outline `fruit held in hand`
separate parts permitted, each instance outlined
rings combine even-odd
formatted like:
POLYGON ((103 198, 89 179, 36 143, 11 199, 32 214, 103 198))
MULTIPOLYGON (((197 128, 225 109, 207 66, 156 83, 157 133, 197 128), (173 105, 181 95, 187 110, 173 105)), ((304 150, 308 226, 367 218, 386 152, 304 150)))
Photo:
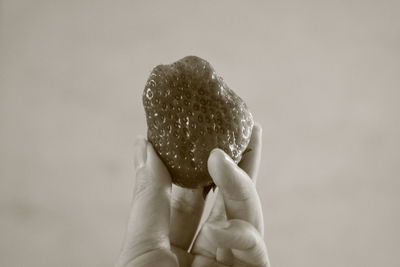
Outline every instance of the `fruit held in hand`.
POLYGON ((212 149, 219 148, 223 150, 238 164, 249 143, 253 125, 253 120, 252 116, 243 100, 233 92, 217 74, 208 62, 198 57, 189 56, 169 65, 159 65, 153 69, 147 82, 143 94, 143 103, 145 110, 148 128, 148 139, 153 145, 158 154, 167 167, 174 183, 183 187, 194 188, 209 186, 213 182, 207 170, 207 160, 212 149))

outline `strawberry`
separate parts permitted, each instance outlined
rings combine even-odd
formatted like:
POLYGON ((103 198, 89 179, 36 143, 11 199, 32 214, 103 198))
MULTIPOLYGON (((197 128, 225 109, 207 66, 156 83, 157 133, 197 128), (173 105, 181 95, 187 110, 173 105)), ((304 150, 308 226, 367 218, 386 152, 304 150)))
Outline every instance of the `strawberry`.
POLYGON ((221 77, 217 76, 213 68, 207 61, 195 56, 188 56, 169 65, 159 65, 153 69, 147 82, 143 94, 143 101, 148 127, 148 139, 153 145, 159 156, 168 168, 174 183, 183 187, 192 188, 209 187, 213 183, 207 169, 207 160, 212 149, 219 148, 223 150, 238 164, 249 142, 253 125, 253 120, 252 116, 243 100, 230 89, 221 77))

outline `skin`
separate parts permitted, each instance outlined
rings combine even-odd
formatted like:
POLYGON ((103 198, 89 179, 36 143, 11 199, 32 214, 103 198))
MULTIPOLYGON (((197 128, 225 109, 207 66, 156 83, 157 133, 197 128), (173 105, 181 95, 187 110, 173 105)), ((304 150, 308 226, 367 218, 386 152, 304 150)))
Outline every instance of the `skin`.
POLYGON ((202 267, 227 266, 242 267, 246 266, 257 267, 270 267, 266 248, 263 238, 263 216, 260 202, 255 185, 261 154, 261 128, 257 123, 254 127, 249 147, 252 151, 245 154, 238 167, 221 149, 214 149, 210 154, 208 161, 208 170, 218 189, 217 197, 213 208, 206 222, 198 235, 190 252, 188 250, 198 226, 204 204, 201 188, 196 190, 182 188, 172 184, 170 175, 165 166, 158 157, 151 144, 143 138, 139 138, 136 144, 136 154, 135 158, 136 180, 132 205, 125 240, 116 267, 139 267, 161 266, 170 267, 202 267))

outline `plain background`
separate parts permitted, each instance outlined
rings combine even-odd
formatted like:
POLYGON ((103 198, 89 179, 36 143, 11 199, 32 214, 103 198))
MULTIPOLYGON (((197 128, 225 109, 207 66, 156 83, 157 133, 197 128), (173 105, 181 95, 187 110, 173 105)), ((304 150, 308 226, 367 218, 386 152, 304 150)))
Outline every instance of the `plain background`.
POLYGON ((28 1, 2 0, 0 23, 1 42, 0 109, 0 266, 112 266, 119 252, 127 219, 133 183, 133 146, 135 135, 146 134, 145 118, 141 102, 141 94, 151 68, 160 63, 169 63, 187 55, 197 55, 210 61, 231 87, 245 100, 264 130, 263 162, 258 187, 264 208, 266 239, 273 266, 336 267, 399 266, 400 226, 399 206, 400 200, 400 128, 399 124, 400 74, 400 3, 396 1, 199 1, 28 1))

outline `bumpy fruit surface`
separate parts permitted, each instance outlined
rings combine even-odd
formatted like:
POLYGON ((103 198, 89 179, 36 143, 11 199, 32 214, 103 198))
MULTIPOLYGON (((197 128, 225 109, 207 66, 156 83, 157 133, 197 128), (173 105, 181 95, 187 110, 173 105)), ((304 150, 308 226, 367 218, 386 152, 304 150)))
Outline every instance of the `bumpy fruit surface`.
POLYGON ((156 151, 169 170, 173 182, 181 187, 196 188, 208 186, 213 183, 207 169, 207 160, 212 149, 219 148, 223 150, 238 164, 249 142, 253 125, 253 120, 252 116, 243 100, 233 92, 217 74, 208 62, 198 57, 189 56, 169 65, 159 65, 153 69, 146 84, 143 95, 143 103, 145 110, 148 128, 148 139, 153 145, 156 151))

